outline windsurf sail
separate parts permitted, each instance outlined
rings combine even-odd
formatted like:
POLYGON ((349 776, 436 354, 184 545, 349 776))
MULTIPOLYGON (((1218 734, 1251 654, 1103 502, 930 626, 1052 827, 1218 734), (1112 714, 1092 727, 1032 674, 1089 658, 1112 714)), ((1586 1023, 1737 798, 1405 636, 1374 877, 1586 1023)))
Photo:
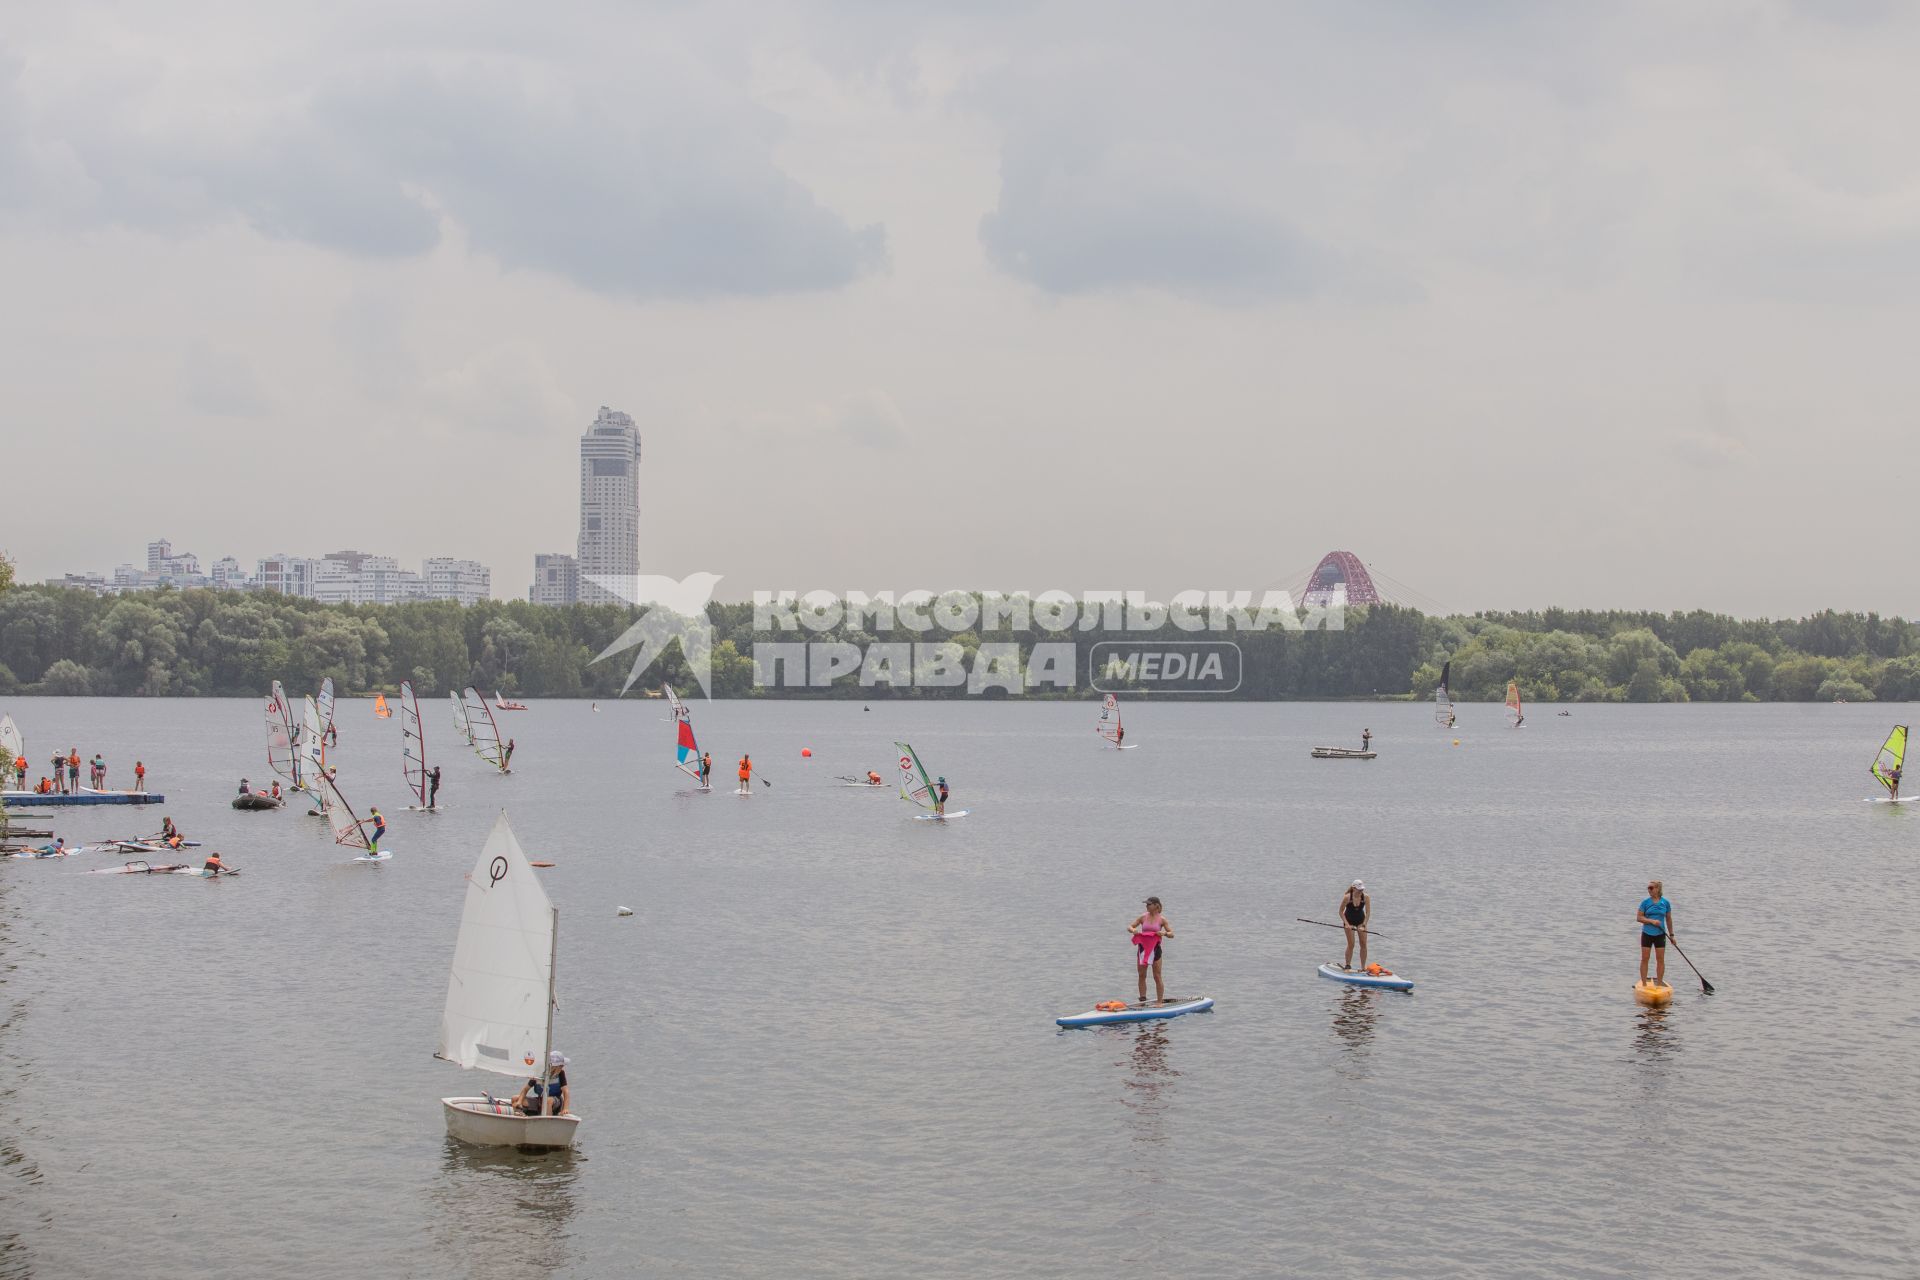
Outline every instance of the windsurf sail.
POLYGON ((1903 766, 1908 734, 1908 725, 1896 725, 1892 729, 1870 768, 1870 772, 1891 794, 1897 791, 1899 776, 1903 766))
POLYGON ((664 692, 669 701, 676 732, 676 768, 696 781, 700 782, 700 755, 697 742, 691 726, 690 709, 679 700, 670 686, 663 685, 664 692))
POLYGON ((899 783, 901 797, 929 811, 935 808, 937 793, 935 786, 911 746, 904 742, 895 741, 900 754, 899 759, 900 778, 899 783))
POLYGON ((325 677, 322 682, 316 700, 320 723, 323 733, 330 734, 334 733, 335 693, 334 683, 331 677, 325 677))
POLYGON ((1434 716, 1436 723, 1444 727, 1451 727, 1455 722, 1454 710, 1449 688, 1450 662, 1444 663, 1439 683, 1435 691, 1435 701, 1434 716))
POLYGON ((1097 733, 1106 740, 1117 745, 1120 741, 1121 719, 1116 696, 1109 693, 1105 698, 1096 728, 1097 733))
POLYGON ((330 773, 320 773, 314 784, 320 799, 322 809, 328 821, 337 844, 350 848, 370 849, 370 840, 357 815, 340 791, 334 778, 330 773))
POLYGON ((294 733, 291 715, 281 683, 276 679, 272 684, 272 692, 266 708, 267 752, 268 763, 275 773, 297 788, 299 784, 298 766, 293 746, 294 733))
POLYGON ((456 734, 470 747, 474 745, 474 735, 465 706, 459 692, 450 689, 449 696, 453 709, 456 734))
POLYGON ((416 697, 409 682, 403 680, 399 692, 403 737, 403 774, 407 785, 422 809, 428 804, 428 769, 424 744, 423 726, 416 697))
POLYGON ((1519 688, 1516 680, 1510 680, 1507 688, 1505 702, 1506 713, 1511 727, 1519 727, 1524 716, 1519 688))
POLYGON ((374 700, 374 713, 377 718, 391 718, 392 712, 384 698, 384 694, 376 693, 374 700))
POLYGON ((303 699, 302 718, 297 759, 301 776, 309 785, 324 771, 324 725, 314 697, 308 696, 303 699))
POLYGON ((504 773, 509 770, 504 747, 491 709, 486 699, 470 686, 462 692, 463 709, 473 748, 478 756, 504 773))
MULTIPOLYGON (((4 776, 14 765, 15 761, 25 757, 25 747, 23 737, 10 715, 0 715, 0 751, 5 753, 4 761, 0 761, 4 766, 0 771, 0 776, 4 776)), ((24 787, 25 781, 20 784, 24 787)))

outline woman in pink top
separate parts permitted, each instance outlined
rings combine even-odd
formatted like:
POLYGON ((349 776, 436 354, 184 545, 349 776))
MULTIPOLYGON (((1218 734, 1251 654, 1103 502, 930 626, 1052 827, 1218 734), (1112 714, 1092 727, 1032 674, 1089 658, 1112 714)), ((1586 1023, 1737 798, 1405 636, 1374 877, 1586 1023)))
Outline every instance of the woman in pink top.
POLYGON ((1165 942, 1174 936, 1170 923, 1163 914, 1161 900, 1156 896, 1145 900, 1145 911, 1128 926, 1129 936, 1136 946, 1140 1002, 1145 1005, 1147 976, 1150 968, 1154 980, 1157 1002, 1164 1003, 1166 999, 1161 967, 1165 942))

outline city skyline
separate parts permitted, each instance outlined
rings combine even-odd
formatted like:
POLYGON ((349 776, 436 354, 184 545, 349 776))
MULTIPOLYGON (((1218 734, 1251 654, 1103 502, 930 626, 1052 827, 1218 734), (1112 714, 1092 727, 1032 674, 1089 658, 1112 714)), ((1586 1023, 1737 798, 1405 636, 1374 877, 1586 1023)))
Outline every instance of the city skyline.
POLYGON ((253 553, 355 542, 415 562, 450 547, 495 567, 498 595, 524 599, 536 553, 577 551, 575 441, 598 404, 621 405, 647 436, 641 568, 667 577, 716 572, 724 600, 760 589, 1265 587, 1345 547, 1447 608, 1631 607, 1795 616, 1828 606, 1915 613, 1912 590, 1858 544, 1910 500, 1891 457, 1919 388, 1904 338, 1917 322, 1914 116, 1920 8, 1746 0, 1696 7, 1549 8, 1470 2, 1437 15, 1349 6, 1230 6, 1207 24, 1149 6, 858 9, 809 3, 767 14, 688 6, 553 13, 534 42, 504 8, 394 29, 385 10, 347 0, 321 29, 187 11, 109 10, 81 0, 16 23, 0 73, 0 262, 13 286, 0 313, 9 479, 2 541, 28 581, 124 559, 164 502, 175 544, 205 550, 256 537, 253 553))

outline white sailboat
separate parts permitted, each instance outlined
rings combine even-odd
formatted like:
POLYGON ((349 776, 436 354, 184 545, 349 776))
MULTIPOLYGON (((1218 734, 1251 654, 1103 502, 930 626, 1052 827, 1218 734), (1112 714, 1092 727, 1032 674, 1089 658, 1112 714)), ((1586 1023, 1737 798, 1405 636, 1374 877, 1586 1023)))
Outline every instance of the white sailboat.
POLYGON ((272 684, 272 693, 265 712, 265 722, 267 734, 267 760, 273 771, 295 789, 300 789, 300 772, 293 745, 295 735, 292 723, 291 709, 288 705, 281 683, 276 679, 272 684))
POLYGON ((1099 718, 1096 724, 1096 731, 1109 745, 1116 749, 1130 749, 1130 745, 1124 743, 1124 730, 1116 694, 1107 694, 1104 700, 1099 718))
MULTIPOLYGON (((469 1069, 481 1069, 512 1077, 545 1079, 552 1049, 558 913, 535 876, 503 813, 497 820, 468 878, 436 1056, 469 1069)), ((442 1098, 447 1135, 475 1145, 544 1148, 571 1147, 580 1123, 578 1114, 523 1116, 506 1102, 484 1092, 480 1096, 442 1098)))
POLYGON ((424 740, 424 728, 417 700, 409 680, 400 684, 399 695, 403 737, 403 775, 413 799, 410 808, 428 812, 431 795, 430 773, 424 740))

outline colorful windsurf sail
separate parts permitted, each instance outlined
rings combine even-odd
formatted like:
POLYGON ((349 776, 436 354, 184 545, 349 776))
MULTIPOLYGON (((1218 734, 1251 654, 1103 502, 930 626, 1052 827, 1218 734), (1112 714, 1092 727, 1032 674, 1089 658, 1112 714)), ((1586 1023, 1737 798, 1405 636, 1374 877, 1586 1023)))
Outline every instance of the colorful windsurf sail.
POLYGON ((462 697, 464 714, 473 748, 478 756, 504 773, 510 771, 505 749, 491 708, 486 698, 470 686, 463 691, 462 697))
POLYGON ((1511 727, 1519 728, 1524 719, 1524 715, 1519 688, 1517 681, 1510 680, 1506 690, 1505 707, 1511 727))
POLYGON ((920 807, 932 811, 936 808, 937 792, 933 782, 911 746, 904 742, 895 741, 899 752, 899 784, 901 797, 914 803, 920 807))
POLYGON ((1455 722, 1454 708, 1449 689, 1450 661, 1444 663, 1439 683, 1435 691, 1435 701, 1434 716, 1436 723, 1443 727, 1452 727, 1455 722))
POLYGON ((374 700, 374 713, 377 718, 391 718, 392 713, 382 693, 376 693, 374 700))
POLYGON ((403 737, 403 776, 419 807, 426 808, 429 796, 428 775, 423 726, 418 703, 409 681, 402 681, 399 692, 403 737))
POLYGON ((1891 794, 1897 792, 1907 744, 1908 725, 1896 725, 1892 729, 1870 768, 1870 772, 1891 794))
POLYGON ((268 762, 273 772, 293 786, 298 787, 298 768, 293 744, 294 734, 291 712, 281 683, 276 679, 272 684, 272 692, 266 707, 267 755, 268 762))
POLYGON ((1105 698, 1096 728, 1097 733, 1108 742, 1118 745, 1121 739, 1121 718, 1116 695, 1108 694, 1105 698))
POLYGON ((700 754, 695 734, 691 727, 690 709, 679 700, 670 686, 662 685, 669 702, 675 727, 675 768, 700 783, 700 754))

